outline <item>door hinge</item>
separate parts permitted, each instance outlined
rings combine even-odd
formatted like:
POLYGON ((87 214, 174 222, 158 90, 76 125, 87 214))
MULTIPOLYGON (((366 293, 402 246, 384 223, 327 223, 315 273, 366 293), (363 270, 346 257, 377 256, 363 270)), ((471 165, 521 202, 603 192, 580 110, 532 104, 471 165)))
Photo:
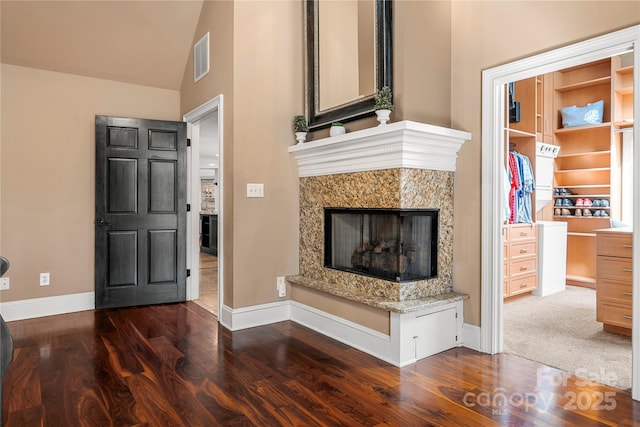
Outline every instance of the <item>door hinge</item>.
POLYGON ((188 204, 186 206, 186 211, 189 212, 191 211, 191 206, 192 205, 188 204))
POLYGON ((186 276, 189 277, 191 276, 191 271, 192 270, 188 269, 187 268, 186 273, 187 271, 186 276))
POLYGON ((455 316, 456 320, 458 318, 458 314, 456 311, 455 316))
POLYGON ((186 146, 189 147, 191 146, 191 140, 192 139, 188 138, 186 140, 186 146))
POLYGON ((456 334, 455 339, 455 341, 458 342, 458 337, 456 334))

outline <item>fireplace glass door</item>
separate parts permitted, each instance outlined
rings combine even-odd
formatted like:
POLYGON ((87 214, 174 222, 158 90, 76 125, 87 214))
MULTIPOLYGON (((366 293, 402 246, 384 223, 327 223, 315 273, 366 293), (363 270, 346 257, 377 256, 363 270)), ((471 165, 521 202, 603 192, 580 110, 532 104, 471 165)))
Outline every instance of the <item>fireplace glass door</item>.
POLYGON ((369 209, 325 208, 325 226, 324 259, 326 267, 396 282, 414 281, 437 277, 437 243, 438 209, 369 209))

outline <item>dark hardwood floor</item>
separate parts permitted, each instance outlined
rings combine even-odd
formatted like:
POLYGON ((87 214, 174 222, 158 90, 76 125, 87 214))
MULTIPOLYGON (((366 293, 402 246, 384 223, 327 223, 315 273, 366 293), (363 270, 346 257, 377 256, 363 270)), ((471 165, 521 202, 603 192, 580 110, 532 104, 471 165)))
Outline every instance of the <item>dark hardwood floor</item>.
POLYGON ((6 426, 191 426, 244 425, 267 426, 291 425, 312 426, 397 426, 448 425, 465 426, 511 425, 640 425, 640 403, 633 402, 628 392, 593 383, 512 355, 485 355, 465 348, 453 349, 399 369, 289 321, 231 333, 218 325, 213 315, 194 303, 83 312, 8 323, 15 340, 14 359, 5 376, 3 410, 6 426))

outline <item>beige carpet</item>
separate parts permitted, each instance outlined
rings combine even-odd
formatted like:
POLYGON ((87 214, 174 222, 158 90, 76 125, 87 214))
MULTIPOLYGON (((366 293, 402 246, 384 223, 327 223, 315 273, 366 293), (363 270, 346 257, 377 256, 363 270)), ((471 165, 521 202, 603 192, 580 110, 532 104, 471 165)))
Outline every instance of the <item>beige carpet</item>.
POLYGON ((566 291, 544 297, 531 296, 504 304, 504 352, 516 355, 584 377, 622 389, 631 389, 631 338, 602 331, 602 324, 595 320, 596 301, 595 290, 581 287, 568 286, 566 291))

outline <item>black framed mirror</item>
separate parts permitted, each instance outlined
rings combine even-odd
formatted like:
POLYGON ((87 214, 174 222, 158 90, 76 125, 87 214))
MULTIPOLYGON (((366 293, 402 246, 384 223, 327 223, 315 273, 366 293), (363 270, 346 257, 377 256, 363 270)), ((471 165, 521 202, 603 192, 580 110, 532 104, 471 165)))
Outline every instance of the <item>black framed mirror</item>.
POLYGON ((386 85, 392 88, 392 0, 306 0, 306 35, 307 41, 306 64, 306 114, 309 121, 309 129, 314 130, 329 127, 332 122, 347 122, 374 115, 374 96, 376 91, 386 85))

